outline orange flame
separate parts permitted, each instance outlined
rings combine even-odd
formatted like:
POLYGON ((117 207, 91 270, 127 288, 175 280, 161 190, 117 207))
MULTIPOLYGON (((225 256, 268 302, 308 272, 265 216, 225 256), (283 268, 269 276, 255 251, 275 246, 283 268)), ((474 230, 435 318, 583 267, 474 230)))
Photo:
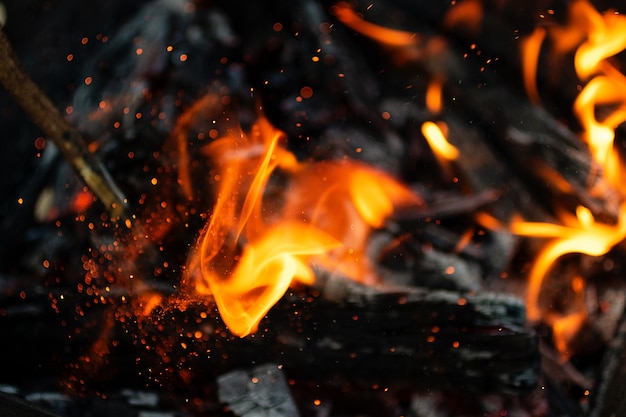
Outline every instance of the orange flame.
POLYGON ((535 82, 539 54, 541 46, 546 34, 550 36, 555 54, 563 54, 577 47, 574 59, 575 70, 582 82, 592 77, 574 102, 574 110, 583 127, 582 138, 588 143, 594 159, 604 170, 608 181, 622 193, 626 193, 623 183, 623 168, 619 157, 613 148, 615 127, 626 121, 626 77, 611 64, 608 59, 624 50, 626 46, 626 17, 610 10, 601 15, 587 0, 572 2, 569 12, 569 22, 565 27, 538 28, 524 40, 522 47, 524 66, 524 83, 531 101, 539 104, 539 95, 535 82), (604 116, 599 120, 597 112, 601 106, 604 116))
POLYGON ((439 114, 441 111, 443 106, 442 101, 443 86, 443 82, 441 78, 436 78, 431 81, 428 86, 426 93, 426 106, 429 111, 434 114, 439 114))
POLYGON ((563 225, 528 222, 515 222, 510 226, 513 233, 524 236, 541 237, 554 239, 541 251, 531 270, 526 299, 528 320, 537 321, 542 317, 543 310, 539 305, 539 297, 544 280, 552 266, 558 259, 567 254, 578 253, 593 256, 600 256, 605 254, 614 246, 626 238, 626 203, 620 207, 619 217, 617 224, 613 225, 596 222, 592 214, 587 208, 579 206, 576 211, 576 216, 566 213, 562 214, 561 218, 563 225))
POLYGON ((601 16, 588 2, 579 2, 574 4, 579 10, 579 14, 584 14, 586 21, 586 39, 575 52, 575 67, 578 75, 583 81, 596 74, 585 87, 575 101, 574 109, 584 129, 583 138, 589 143, 594 159, 604 168, 608 181, 623 193, 626 191, 622 185, 623 171, 622 164, 617 153, 613 147, 615 127, 626 121, 626 77, 613 66, 607 59, 626 49, 626 17, 610 11, 601 16), (597 120, 596 111, 599 106, 611 106, 609 113, 601 120, 597 120))
POLYGON ((574 103, 574 109, 584 129, 583 138, 589 145, 593 158, 604 168, 607 179, 610 183, 623 193, 626 192, 621 180, 624 171, 618 153, 614 150, 615 127, 626 120, 626 78, 621 74, 613 74, 612 76, 600 75, 592 79, 581 92, 574 103), (614 107, 609 115, 601 121, 597 119, 596 112, 597 107, 602 105, 610 105, 614 107))
POLYGON ((536 28, 533 33, 523 40, 522 44, 523 68, 523 76, 525 89, 530 99, 534 104, 538 104, 541 102, 536 83, 537 70, 541 46, 546 36, 546 32, 544 28, 536 28))
MULTIPOLYGON (((571 2, 568 25, 561 27, 539 28, 523 42, 524 66, 524 82, 531 101, 538 102, 539 98, 535 83, 538 58, 542 42, 547 35, 551 38, 555 54, 563 54, 577 48, 574 58, 575 70, 581 81, 589 80, 575 100, 574 110, 583 128, 582 139, 588 143, 593 159, 603 168, 603 172, 610 184, 624 195, 626 191, 623 184, 624 172, 622 161, 614 148, 615 128, 626 121, 626 77, 608 60, 626 48, 626 18, 612 11, 601 14, 586 0, 571 2)), ((511 230, 518 235, 552 238, 551 242, 541 251, 530 273, 526 300, 528 317, 532 322, 542 318, 552 325, 556 348, 565 356, 568 341, 574 336, 587 317, 583 303, 578 303, 577 310, 561 315, 548 314, 540 307, 539 300, 543 282, 553 264, 566 254, 577 253, 593 256, 602 256, 626 237, 626 202, 619 209, 616 225, 597 223, 589 210, 578 206, 575 216, 568 214, 561 215, 562 225, 521 222, 513 222, 511 230)), ((582 293, 584 286, 577 285, 582 293)))
POLYGON ((551 324, 553 332, 553 336, 555 343, 555 347, 561 356, 561 360, 566 361, 571 356, 568 347, 569 342, 574 338, 581 328, 587 318, 586 311, 579 311, 560 317, 554 318, 551 324))
POLYGON ((622 16, 611 11, 601 15, 596 11, 592 5, 585 1, 574 2, 573 7, 581 8, 580 13, 586 17, 587 21, 587 40, 577 49, 575 57, 575 67, 579 77, 585 79, 597 72, 604 60, 620 52, 626 48, 626 17, 622 16))
POLYGON ((339 2, 330 8, 330 12, 334 15, 345 25, 357 32, 369 37, 374 40, 380 43, 392 46, 414 46, 419 36, 415 33, 392 29, 388 28, 365 21, 360 15, 355 12, 351 5, 346 2, 339 2))
POLYGON ((477 35, 480 30, 484 14, 482 2, 481 0, 465 0, 459 3, 454 3, 453 7, 450 8, 444 17, 443 26, 447 28, 454 28, 458 27, 465 28, 471 33, 477 35))
POLYGON ((427 140, 432 150, 434 151, 438 158, 448 161, 457 159, 459 155, 458 149, 449 143, 442 129, 442 126, 445 130, 446 126, 442 123, 438 124, 433 122, 428 121, 423 123, 421 130, 424 136, 427 140))
POLYGON ((188 265, 200 264, 200 275, 193 277, 196 291, 202 294, 212 294, 222 317, 232 333, 242 337, 256 330, 259 322, 293 282, 312 284, 316 280, 309 264, 319 264, 330 270, 338 270, 354 279, 372 284, 377 278, 365 255, 367 237, 372 228, 382 227, 397 205, 419 205, 421 201, 415 194, 384 173, 354 161, 336 161, 301 163, 279 143, 285 136, 261 116, 249 134, 238 129, 208 145, 207 154, 217 164, 214 175, 219 187, 217 199, 209 222, 201 234, 196 253, 188 265), (284 202, 263 198, 267 189, 272 187, 271 175, 279 171, 287 176, 284 202))

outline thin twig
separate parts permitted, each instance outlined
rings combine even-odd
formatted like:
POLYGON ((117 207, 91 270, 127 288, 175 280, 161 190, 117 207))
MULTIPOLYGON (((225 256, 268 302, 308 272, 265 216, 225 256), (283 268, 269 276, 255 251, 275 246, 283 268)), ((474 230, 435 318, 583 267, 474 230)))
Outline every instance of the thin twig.
POLYGON ((129 219, 125 198, 98 157, 88 151, 86 144, 79 132, 68 122, 45 94, 23 70, 4 32, 0 29, 0 82, 32 120, 57 147, 68 162, 88 187, 105 206, 111 218, 125 220, 129 219))

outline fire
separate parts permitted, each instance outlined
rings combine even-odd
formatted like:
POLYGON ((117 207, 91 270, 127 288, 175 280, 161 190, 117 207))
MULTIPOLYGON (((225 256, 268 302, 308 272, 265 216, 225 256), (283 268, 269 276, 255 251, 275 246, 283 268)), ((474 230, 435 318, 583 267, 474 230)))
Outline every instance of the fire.
POLYGON ((439 114, 441 111, 443 106, 442 102, 443 80, 439 78, 436 78, 429 83, 426 93, 426 106, 429 111, 434 114, 439 114))
POLYGON ((446 128, 445 124, 439 124, 428 121, 423 124, 421 129, 424 136, 427 140, 430 146, 438 157, 447 160, 451 160, 458 159, 459 150, 448 142, 442 128, 446 128))
MULTIPOLYGON (((541 44, 547 36, 551 39, 554 53, 562 55, 575 49, 574 67, 581 82, 587 82, 576 99, 573 107, 582 127, 581 138, 588 144, 593 159, 597 162, 608 181, 622 195, 626 194, 623 184, 624 168, 614 144, 616 127, 626 121, 626 77, 611 63, 610 58, 626 49, 626 18, 610 10, 601 15, 588 1, 580 0, 572 3, 569 10, 569 23, 563 27, 538 28, 523 42, 524 70, 524 82, 531 101, 538 103, 540 98, 535 85, 536 71, 541 44)), ((540 306, 539 299, 545 279, 553 265, 564 255, 575 253, 591 256, 602 256, 626 238, 626 202, 619 209, 615 224, 598 223, 588 208, 580 206, 576 209, 576 216, 565 212, 560 215, 561 225, 525 222, 513 222, 511 230, 518 235, 551 238, 550 242, 543 248, 531 269, 526 299, 528 318, 532 321, 543 320, 552 325, 556 348, 563 356, 567 348, 567 343, 576 333, 587 317, 583 303, 579 303, 573 311, 559 315, 549 313, 540 306)), ((573 280, 576 293, 584 291, 584 281, 578 277, 573 280)))
MULTIPOLYGON (((458 149, 448 141, 447 136, 448 126, 442 121, 437 122, 427 121, 421 125, 421 131, 429 146, 432 150, 439 164, 444 170, 448 170, 448 162, 458 159, 459 154, 458 149)), ((441 113, 443 106, 443 102, 442 98, 443 92, 443 80, 440 78, 435 78, 429 84, 426 93, 426 106, 430 112, 434 115, 441 113)))
POLYGON ((560 219, 563 225, 544 223, 525 222, 521 221, 512 223, 511 230, 516 234, 524 236, 551 238, 552 240, 542 251, 536 260, 531 270, 526 300, 528 320, 536 321, 542 318, 543 312, 538 303, 540 293, 543 282, 550 269, 562 256, 572 253, 578 253, 593 256, 600 256, 605 254, 614 246, 626 238, 626 203, 621 206, 617 224, 613 225, 596 222, 591 212, 583 206, 579 206, 576 211, 576 216, 566 213, 561 214, 560 219))
POLYGON ((622 183, 623 168, 618 153, 614 150, 615 127, 626 120, 626 112, 624 106, 626 106, 626 78, 620 73, 611 77, 600 75, 592 79, 581 92, 574 103, 574 109, 584 129, 583 138, 589 145, 593 157, 604 169, 608 181, 620 191, 625 193, 622 183), (613 105, 612 112, 601 121, 597 119, 596 112, 599 106, 613 105))
POLYGON ((622 193, 626 193, 622 186, 623 171, 622 164, 617 153, 614 149, 615 128, 626 120, 626 77, 610 62, 610 58, 626 49, 626 17, 609 10, 601 15, 588 1, 580 0, 572 3, 569 12, 569 23, 564 27, 538 28, 523 41, 522 49, 524 60, 524 83, 532 102, 539 103, 539 95, 535 84, 536 72, 541 45, 547 36, 552 40, 554 52, 560 56, 576 48, 574 59, 574 66, 577 74, 581 81, 588 81, 578 96, 574 104, 574 111, 581 123, 583 130, 582 137, 589 145, 593 158, 603 169, 606 177, 611 184, 622 193), (601 108, 603 117, 599 118, 598 113, 601 108))
POLYGON ((283 146, 284 134, 272 126, 264 117, 260 117, 249 133, 236 129, 209 144, 205 153, 216 164, 214 174, 218 188, 216 202, 209 221, 202 232, 195 252, 189 261, 189 270, 193 275, 194 265, 199 265, 199 272, 190 278, 199 294, 212 295, 224 321, 232 333, 242 337, 256 330, 259 322, 294 282, 311 285, 316 281, 311 265, 320 265, 331 271, 338 271, 356 280, 370 284, 378 283, 378 279, 365 254, 367 237, 373 228, 381 228, 397 206, 415 206, 421 204, 419 197, 385 173, 355 161, 301 162, 283 146), (275 176, 287 181, 281 193, 285 198, 266 199, 266 190, 277 188, 275 176))

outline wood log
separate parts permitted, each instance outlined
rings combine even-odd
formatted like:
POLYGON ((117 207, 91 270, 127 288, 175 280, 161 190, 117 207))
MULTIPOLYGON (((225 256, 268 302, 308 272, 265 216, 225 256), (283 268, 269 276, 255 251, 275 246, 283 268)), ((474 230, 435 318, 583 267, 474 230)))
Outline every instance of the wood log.
POLYGON ((256 364, 270 362, 282 365, 289 378, 334 386, 341 384, 368 387, 375 385, 424 389, 468 390, 478 392, 521 392, 529 390, 537 384, 539 361, 536 334, 524 327, 524 307, 517 298, 495 294, 470 295, 447 291, 403 290, 384 292, 332 277, 322 289, 302 293, 290 292, 275 306, 261 323, 257 334, 244 338, 232 337, 221 323, 214 307, 207 299, 192 305, 183 310, 166 307, 179 304, 175 296, 147 318, 133 316, 126 305, 103 305, 81 308, 85 301, 66 295, 63 303, 57 304, 59 315, 46 314, 48 297, 5 300, 1 303, 8 306, 0 317, 0 325, 15 335, 13 342, 0 344, 0 366, 15 370, 18 382, 35 375, 59 378, 70 370, 73 375, 81 375, 86 388, 90 384, 105 390, 121 380, 130 387, 157 381, 159 386, 173 386, 176 392, 200 389, 218 376, 238 368, 250 368, 256 364), (114 316, 125 317, 124 323, 111 321, 114 316), (65 366, 59 372, 59 361, 65 366))
POLYGON ((16 397, 2 392, 0 392, 0 415, 14 417, 58 417, 57 415, 44 410, 42 408, 35 406, 16 397))
POLYGON ((612 344, 610 345, 603 361, 599 382, 592 395, 592 406, 588 417, 613 417, 626 415, 626 321, 623 321, 619 328, 612 344))

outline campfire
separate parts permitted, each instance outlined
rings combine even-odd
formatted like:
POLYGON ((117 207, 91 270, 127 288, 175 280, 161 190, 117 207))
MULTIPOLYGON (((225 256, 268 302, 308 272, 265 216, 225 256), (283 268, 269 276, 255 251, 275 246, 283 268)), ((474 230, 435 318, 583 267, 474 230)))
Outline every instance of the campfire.
POLYGON ((0 319, 7 341, 3 345, 0 408, 21 416, 33 401, 59 415, 93 412, 134 415, 413 416, 606 416, 623 414, 624 324, 623 242, 626 237, 626 194, 622 156, 626 87, 622 56, 626 46, 626 18, 618 10, 584 0, 556 4, 459 0, 437 4, 301 1, 292 4, 153 0, 100 5, 103 16, 127 16, 102 32, 81 34, 53 58, 76 71, 69 88, 46 83, 29 62, 19 24, 23 11, 8 3, 0 47, 2 84, 29 117, 17 123, 2 122, 19 145, 4 156, 17 184, 5 186, 2 257, 0 319), (33 123, 42 130, 25 139, 18 128, 33 123), (41 91, 23 71, 13 51, 41 86, 41 91), (19 161, 35 149, 34 162, 19 161))

